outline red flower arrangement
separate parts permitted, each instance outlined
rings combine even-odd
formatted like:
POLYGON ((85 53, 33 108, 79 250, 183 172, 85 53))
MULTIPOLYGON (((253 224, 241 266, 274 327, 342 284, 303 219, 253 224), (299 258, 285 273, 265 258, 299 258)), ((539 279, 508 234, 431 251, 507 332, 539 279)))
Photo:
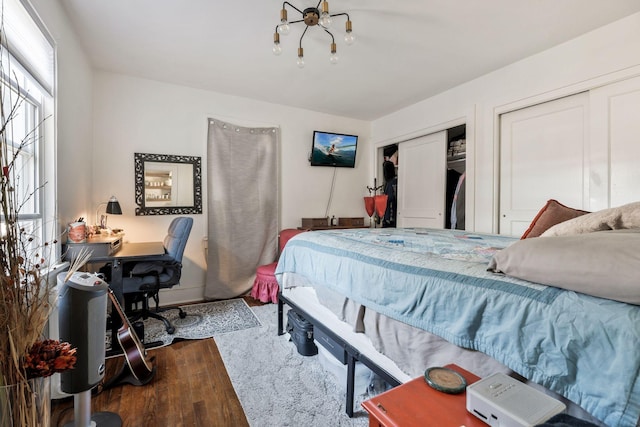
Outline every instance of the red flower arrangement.
POLYGON ((28 378, 47 377, 52 375, 57 372, 63 372, 69 369, 73 369, 77 360, 76 353, 76 349, 71 347, 70 343, 48 339, 47 340, 35 342, 26 356, 25 363, 26 373, 28 378))

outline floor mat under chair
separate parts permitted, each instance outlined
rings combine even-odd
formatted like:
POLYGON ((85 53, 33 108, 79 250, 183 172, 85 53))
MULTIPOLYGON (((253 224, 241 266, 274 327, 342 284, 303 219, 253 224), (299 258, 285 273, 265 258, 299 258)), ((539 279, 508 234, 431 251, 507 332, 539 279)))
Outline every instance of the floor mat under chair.
MULTIPOLYGON (((181 306, 183 310, 188 315, 183 319, 179 318, 179 310, 170 310, 162 313, 176 328, 175 334, 169 335, 166 331, 162 321, 151 318, 144 320, 144 344, 159 343, 152 348, 166 346, 177 340, 210 338, 219 335, 255 327, 262 326, 260 321, 242 298, 227 300, 181 306)), ((108 354, 112 352, 112 342, 111 331, 106 332, 106 350, 108 354)))

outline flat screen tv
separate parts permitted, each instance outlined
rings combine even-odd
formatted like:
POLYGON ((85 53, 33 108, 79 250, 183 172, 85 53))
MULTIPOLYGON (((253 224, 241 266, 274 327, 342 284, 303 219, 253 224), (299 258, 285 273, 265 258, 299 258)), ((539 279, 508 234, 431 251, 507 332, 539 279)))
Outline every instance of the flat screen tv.
POLYGON ((318 131, 314 131, 312 150, 310 160, 312 166, 326 166, 355 168, 356 151, 358 136, 351 135, 318 131))

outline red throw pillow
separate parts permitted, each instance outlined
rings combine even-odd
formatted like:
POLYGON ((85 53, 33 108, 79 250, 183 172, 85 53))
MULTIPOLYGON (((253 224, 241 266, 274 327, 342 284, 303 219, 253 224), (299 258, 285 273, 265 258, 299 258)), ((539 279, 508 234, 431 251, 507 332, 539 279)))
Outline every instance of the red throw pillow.
POLYGON ((590 212, 576 209, 568 207, 560 203, 556 200, 550 199, 538 213, 531 223, 529 227, 522 236, 521 239, 531 238, 539 236, 551 227, 559 223, 590 213, 590 212))

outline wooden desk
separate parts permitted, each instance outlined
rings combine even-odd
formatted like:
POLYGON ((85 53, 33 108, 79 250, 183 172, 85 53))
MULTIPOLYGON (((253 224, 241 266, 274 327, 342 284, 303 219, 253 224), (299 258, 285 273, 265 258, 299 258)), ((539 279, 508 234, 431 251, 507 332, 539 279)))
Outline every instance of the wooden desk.
POLYGON ((113 255, 121 249, 123 243, 124 233, 107 235, 108 234, 93 235, 85 240, 83 243, 77 243, 67 242, 66 245, 65 259, 72 260, 77 257, 82 249, 86 249, 92 251, 92 258, 97 257, 104 257, 113 255))
MULTIPOLYGON (((466 410, 466 392, 459 394, 449 394, 438 391, 430 387, 423 377, 419 377, 370 399, 361 404, 369 414, 369 427, 461 427, 485 427, 488 426, 466 410)), ((468 384, 478 381, 479 377, 455 365, 446 366, 458 372, 466 379, 468 384)))

